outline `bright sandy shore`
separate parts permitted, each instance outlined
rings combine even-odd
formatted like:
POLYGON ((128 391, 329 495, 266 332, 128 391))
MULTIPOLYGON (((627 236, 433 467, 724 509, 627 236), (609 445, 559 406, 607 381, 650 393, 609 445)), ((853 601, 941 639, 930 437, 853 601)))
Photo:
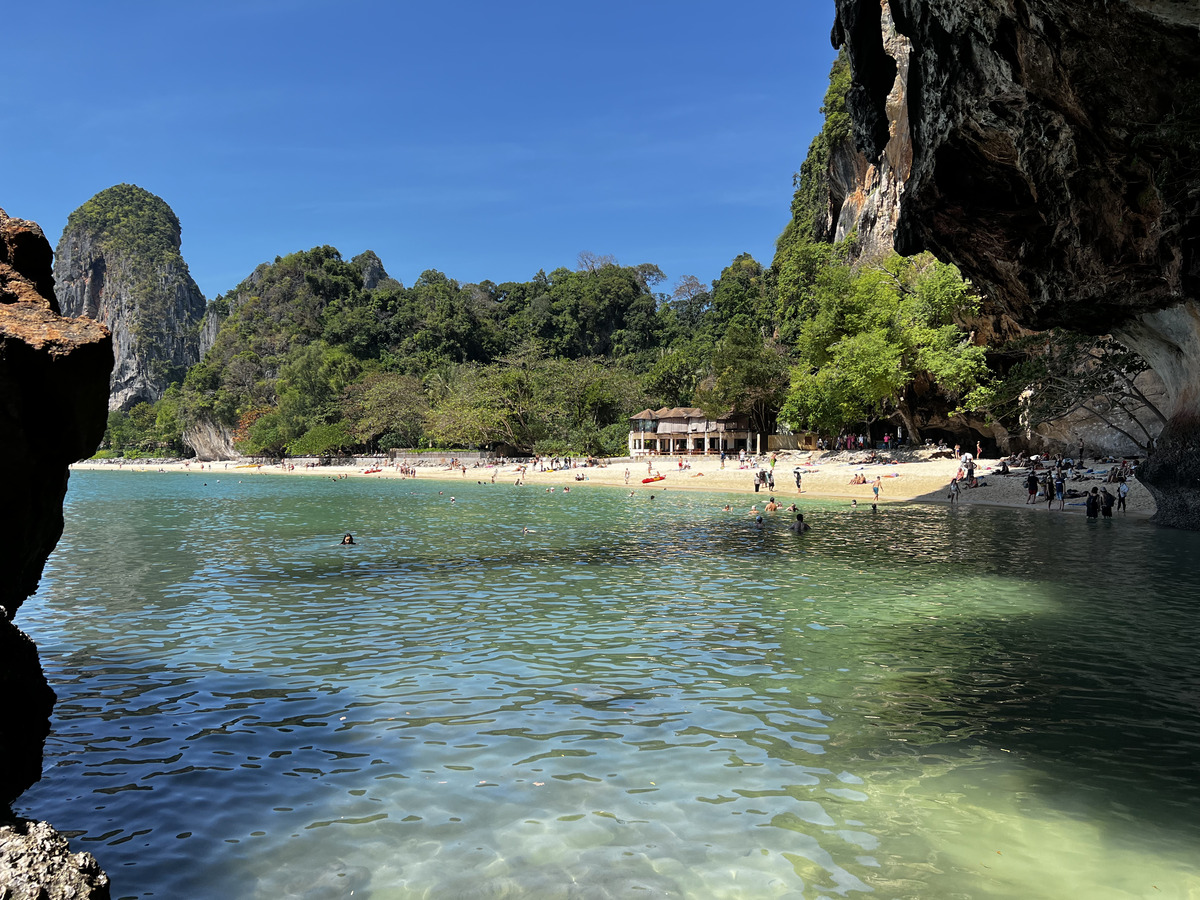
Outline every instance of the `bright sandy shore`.
MULTIPOLYGON (((948 486, 959 467, 954 459, 931 459, 928 450, 901 455, 895 464, 866 463, 864 454, 806 452, 780 453, 775 468, 775 492, 755 493, 753 486, 754 469, 739 469, 737 459, 728 459, 723 470, 717 457, 684 458, 689 468, 680 471, 676 457, 654 457, 650 465, 666 479, 643 485, 647 472, 646 460, 539 473, 531 464, 523 477, 527 487, 586 489, 595 486, 615 486, 638 492, 693 490, 736 493, 747 509, 754 502, 761 508, 772 495, 786 506, 794 501, 840 499, 869 504, 873 497, 871 482, 881 476, 880 504, 907 502, 947 503, 948 486), (801 468, 803 493, 796 492, 793 468, 801 468), (869 483, 854 486, 849 480, 860 471, 869 483)), ((248 476, 287 475, 316 477, 403 478, 392 466, 368 474, 361 460, 357 465, 286 468, 274 463, 257 466, 234 462, 142 462, 90 461, 73 465, 73 469, 118 470, 129 472, 185 471, 248 476)), ((1028 496, 1024 479, 1027 469, 1004 477, 993 472, 999 461, 982 459, 976 472, 987 485, 960 492, 960 504, 1025 507, 1028 496)), ((418 467, 418 478, 472 484, 478 481, 515 482, 518 476, 517 464, 473 467, 468 461, 466 472, 426 464, 418 467)), ((1152 496, 1135 480, 1129 481, 1128 517, 1147 518, 1156 511, 1152 496)), ((1083 498, 1069 499, 1062 513, 1054 503, 1053 514, 1084 516, 1083 498)), ((1102 474, 1084 481, 1068 481, 1068 488, 1083 492, 1105 483, 1102 474)), ((1043 499, 1027 508, 1045 515, 1048 507, 1043 499)), ((1094 473, 1107 471, 1109 464, 1091 463, 1094 473)))

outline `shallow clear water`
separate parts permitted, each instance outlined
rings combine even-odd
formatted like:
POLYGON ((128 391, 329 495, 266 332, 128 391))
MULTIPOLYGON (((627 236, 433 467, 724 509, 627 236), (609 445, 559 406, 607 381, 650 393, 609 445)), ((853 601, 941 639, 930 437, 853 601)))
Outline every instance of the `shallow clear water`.
POLYGON ((371 898, 457 897, 920 898, 1200 897, 1200 579, 1194 563, 1200 537, 1124 520, 1098 523, 1021 510, 805 505, 815 530, 798 538, 778 516, 757 532, 743 511, 722 512, 727 496, 577 488, 568 494, 500 484, 247 477, 221 470, 202 474, 74 473, 64 538, 17 622, 35 638, 58 699, 43 780, 18 801, 17 811, 49 819, 100 860, 114 880, 114 897, 371 898), (354 531, 358 547, 337 546, 343 531, 354 531))

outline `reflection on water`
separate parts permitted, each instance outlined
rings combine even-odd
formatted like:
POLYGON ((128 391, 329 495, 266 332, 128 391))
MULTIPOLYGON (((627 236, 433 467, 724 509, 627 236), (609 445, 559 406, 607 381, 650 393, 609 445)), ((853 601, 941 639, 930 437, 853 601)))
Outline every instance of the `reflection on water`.
POLYGON ((93 851, 113 876, 116 897, 627 897, 756 898, 1171 897, 1200 895, 1197 752, 1200 748, 1199 578, 1189 564, 1199 539, 1123 520, 1089 523, 1020 511, 884 507, 878 514, 825 503, 805 508, 816 529, 799 538, 774 519, 763 532, 712 496, 577 489, 568 495, 506 485, 245 478, 232 471, 199 475, 74 474, 65 537, 19 623, 34 636, 59 698, 43 781, 22 797, 19 808, 73 830, 75 848, 93 851), (348 529, 360 545, 336 545, 348 529))

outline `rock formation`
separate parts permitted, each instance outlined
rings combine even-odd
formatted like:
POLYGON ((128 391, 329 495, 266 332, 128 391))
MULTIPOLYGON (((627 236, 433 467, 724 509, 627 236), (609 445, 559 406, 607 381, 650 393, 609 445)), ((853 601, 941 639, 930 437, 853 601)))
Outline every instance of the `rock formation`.
MULTIPOLYGON (((44 678, 34 644, 11 621, 22 603, 36 589, 45 561, 63 532, 62 506, 71 462, 92 455, 102 436, 106 419, 109 375, 113 362, 111 337, 103 326, 91 320, 62 318, 54 298, 50 246, 36 224, 9 217, 0 209, 0 435, 0 468, 17 474, 6 486, 4 515, 0 517, 0 567, 6 575, 0 582, 0 694, 5 698, 0 719, 0 812, 41 775, 42 749, 55 697, 44 678)), ((13 856, 44 853, 45 827, 25 824, 0 832, 6 859, 0 866, 0 895, 6 896, 5 870, 13 856)), ((46 894, 13 892, 12 896, 69 896, 46 885, 46 894)), ((72 896, 108 897, 106 887, 72 896)))
MULTIPOLYGON (((830 205, 828 218, 820 238, 841 242, 852 232, 857 232, 862 255, 877 256, 891 251, 900 208, 900 200, 911 169, 912 151, 907 108, 907 80, 911 42, 898 32, 885 5, 881 20, 884 53, 893 62, 894 74, 887 93, 886 103, 888 134, 877 160, 870 161, 849 135, 831 150, 829 169, 830 205)), ((851 111, 858 93, 852 89, 846 100, 851 111)))
POLYGON ((108 878, 92 855, 87 853, 71 853, 66 839, 46 823, 23 820, 0 821, 0 896, 8 900, 108 900, 110 895, 108 878))
POLYGON ((996 315, 1008 316, 1021 326, 1038 329, 1059 325, 1090 334, 1111 333, 1143 355, 1164 383, 1170 420, 1161 439, 1161 451, 1144 466, 1140 477, 1155 496, 1163 524, 1200 529, 1200 154, 1200 66, 1200 3, 1192 0, 883 0, 838 0, 833 42, 847 47, 854 82, 847 100, 858 149, 876 166, 886 158, 890 141, 906 119, 912 159, 900 196, 894 244, 902 254, 927 249, 958 266, 983 292, 996 315), (896 106, 897 59, 889 53, 889 19, 910 44, 904 117, 896 106))
POLYGON ((233 434, 229 427, 210 418, 205 418, 192 421, 184 431, 183 440, 195 453, 196 459, 202 462, 208 461, 237 459, 241 458, 233 444, 233 434))
POLYGON ((116 356, 109 403, 110 409, 128 408, 140 401, 158 401, 170 382, 181 380, 187 368, 201 359, 199 327, 206 303, 180 254, 181 234, 179 221, 168 205, 156 196, 134 185, 121 184, 101 192, 71 214, 57 247, 54 272, 58 300, 65 315, 90 317, 103 323, 113 333, 116 356))

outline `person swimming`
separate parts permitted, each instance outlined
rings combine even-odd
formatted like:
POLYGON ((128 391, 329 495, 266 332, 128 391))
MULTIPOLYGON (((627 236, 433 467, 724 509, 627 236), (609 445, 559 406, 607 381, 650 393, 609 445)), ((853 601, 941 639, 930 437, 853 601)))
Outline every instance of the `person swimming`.
POLYGON ((341 542, 342 545, 354 545, 355 543, 353 536, 349 533, 346 533, 343 538, 341 542))

